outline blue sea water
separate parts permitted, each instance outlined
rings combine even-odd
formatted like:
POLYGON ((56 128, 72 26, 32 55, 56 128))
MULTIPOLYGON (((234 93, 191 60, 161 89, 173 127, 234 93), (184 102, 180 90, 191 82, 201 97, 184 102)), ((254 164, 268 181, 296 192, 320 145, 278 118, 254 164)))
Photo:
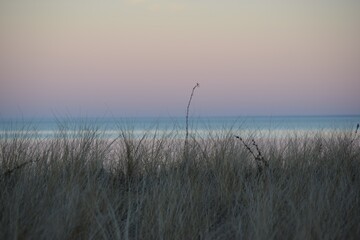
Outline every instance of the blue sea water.
MULTIPOLYGON (((180 138, 185 135, 185 117, 145 117, 123 118, 110 117, 92 118, 87 118, 79 117, 77 118, 65 118, 61 119, 57 118, 13 119, 0 119, 0 138, 8 137, 9 133, 26 135, 28 137, 54 138, 59 136, 59 130, 62 130, 75 137, 77 133, 87 129, 98 129, 102 134, 101 136, 107 138, 113 138, 118 136, 120 132, 124 130, 133 134, 134 137, 140 137, 145 134, 163 136, 169 133, 174 133, 180 138)), ((196 136, 204 137, 210 133, 215 134, 225 133, 231 131, 235 133, 242 132, 252 132, 269 133, 275 136, 286 133, 299 132, 304 132, 355 131, 356 126, 360 121, 360 115, 352 115, 344 116, 252 116, 222 117, 218 116, 214 117, 189 117, 189 132, 196 136)))

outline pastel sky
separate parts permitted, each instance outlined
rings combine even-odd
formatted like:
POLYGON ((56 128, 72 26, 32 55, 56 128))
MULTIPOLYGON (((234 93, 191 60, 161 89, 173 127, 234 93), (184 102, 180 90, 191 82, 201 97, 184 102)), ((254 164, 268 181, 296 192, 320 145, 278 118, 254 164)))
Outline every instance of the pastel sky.
POLYGON ((0 115, 11 115, 20 111, 25 114, 45 115, 57 112, 78 113, 94 115, 110 112, 115 115, 126 116, 180 116, 185 114, 186 106, 192 88, 198 81, 201 87, 195 91, 192 108, 193 115, 285 115, 360 114, 360 1, 354 0, 274 0, 97 0, 32 0, 0 0, 0 115))

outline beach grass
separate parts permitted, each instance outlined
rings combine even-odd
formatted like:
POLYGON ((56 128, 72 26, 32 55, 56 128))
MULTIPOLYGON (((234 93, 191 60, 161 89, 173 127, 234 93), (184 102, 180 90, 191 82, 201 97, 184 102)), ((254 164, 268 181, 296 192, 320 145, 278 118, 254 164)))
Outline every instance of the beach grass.
POLYGON ((360 137, 354 132, 319 133, 311 136, 293 134, 280 139, 242 137, 240 132, 227 131, 220 134, 211 134, 205 138, 198 138, 190 134, 185 142, 174 133, 162 136, 144 134, 142 138, 135 137, 130 130, 119 130, 118 138, 111 140, 102 137, 102 130, 85 126, 78 126, 75 136, 64 128, 60 128, 55 138, 45 139, 32 135, 27 138, 26 129, 21 134, 10 132, 2 136, 0 143, 0 239, 357 239, 360 235, 360 137))

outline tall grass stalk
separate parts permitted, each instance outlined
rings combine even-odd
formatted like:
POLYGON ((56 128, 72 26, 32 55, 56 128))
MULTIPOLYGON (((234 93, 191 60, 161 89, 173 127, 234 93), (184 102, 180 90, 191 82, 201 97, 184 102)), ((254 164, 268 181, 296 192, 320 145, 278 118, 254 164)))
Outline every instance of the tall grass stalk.
POLYGON ((192 99, 196 88, 200 87, 199 83, 195 83, 197 84, 192 88, 192 90, 187 107, 186 112, 186 117, 185 128, 186 126, 185 133, 185 142, 184 144, 185 158, 188 158, 189 150, 188 146, 189 130, 189 112, 191 104, 192 99))

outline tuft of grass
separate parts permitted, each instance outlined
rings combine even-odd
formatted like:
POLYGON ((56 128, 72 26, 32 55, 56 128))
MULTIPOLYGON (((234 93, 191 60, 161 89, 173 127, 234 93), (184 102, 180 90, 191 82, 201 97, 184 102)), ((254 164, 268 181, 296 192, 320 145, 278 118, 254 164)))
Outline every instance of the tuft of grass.
POLYGON ((357 131, 350 133, 319 134, 314 136, 303 136, 291 135, 284 139, 241 139, 234 131, 215 135, 209 132, 208 138, 188 138, 188 161, 184 158, 182 140, 177 138, 177 132, 161 137, 147 133, 137 139, 130 130, 119 130, 119 136, 113 140, 104 139, 101 130, 86 125, 77 127, 74 133, 62 126, 53 138, 29 137, 25 134, 15 135, 9 134, 0 139, 0 239, 356 239, 360 234, 360 141, 357 131), (263 170, 259 172, 259 164, 263 165, 263 170))

